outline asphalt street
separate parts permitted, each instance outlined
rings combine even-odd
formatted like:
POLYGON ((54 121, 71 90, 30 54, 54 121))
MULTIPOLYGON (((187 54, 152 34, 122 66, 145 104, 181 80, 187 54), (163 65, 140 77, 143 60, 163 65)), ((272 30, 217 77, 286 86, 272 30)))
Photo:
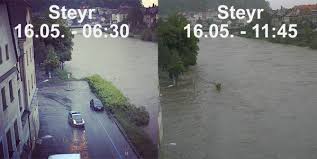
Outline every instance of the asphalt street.
POLYGON ((37 142, 35 150, 33 154, 33 158, 38 159, 46 158, 50 155, 55 154, 80 153, 82 159, 135 159, 137 157, 133 150, 113 120, 104 112, 97 112, 90 109, 89 102, 91 99, 96 98, 94 94, 90 92, 88 84, 83 81, 73 81, 71 82, 56 84, 45 84, 45 86, 39 86, 38 96, 39 100, 40 126, 39 139, 37 142), (85 128, 76 128, 71 126, 68 122, 67 116, 69 111, 80 111, 85 121, 85 128))

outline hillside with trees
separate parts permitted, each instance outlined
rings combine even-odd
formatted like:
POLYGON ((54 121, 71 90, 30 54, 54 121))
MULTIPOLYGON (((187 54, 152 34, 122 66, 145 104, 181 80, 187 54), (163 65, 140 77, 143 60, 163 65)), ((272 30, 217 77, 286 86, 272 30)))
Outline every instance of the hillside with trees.
POLYGON ((172 0, 174 1, 168 0, 161 0, 159 1, 160 9, 160 13, 164 15, 164 14, 168 14, 172 13, 176 11, 198 11, 208 9, 216 9, 219 5, 224 4, 229 6, 233 6, 241 8, 266 8, 264 9, 270 8, 269 2, 265 0, 172 0))
POLYGON ((79 8, 84 6, 97 7, 117 8, 119 6, 123 3, 133 3, 138 4, 142 0, 27 0, 31 3, 33 11, 38 12, 47 12, 50 5, 56 4, 57 5, 61 6, 65 6, 68 8, 79 8), (134 3, 137 2, 139 2, 138 3, 134 3))

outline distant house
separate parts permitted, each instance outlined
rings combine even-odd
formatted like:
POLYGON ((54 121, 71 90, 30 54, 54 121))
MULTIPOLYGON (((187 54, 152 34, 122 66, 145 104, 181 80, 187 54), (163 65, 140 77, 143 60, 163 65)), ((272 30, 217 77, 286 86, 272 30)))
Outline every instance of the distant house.
POLYGON ((271 14, 272 14, 272 19, 271 23, 274 27, 278 27, 280 26, 284 23, 290 24, 289 23, 289 19, 285 19, 285 17, 289 11, 288 9, 281 7, 281 8, 277 10, 273 10, 271 14))
POLYGON ((129 0, 127 1, 126 1, 120 4, 119 8, 116 11, 112 12, 111 17, 111 23, 120 23, 127 19, 129 11, 134 8, 139 7, 137 1, 129 0))
POLYGON ((121 9, 119 10, 117 12, 113 13, 112 12, 111 21, 114 25, 116 23, 120 23, 124 21, 126 18, 127 20, 128 14, 128 10, 121 9))
POLYGON ((312 10, 312 23, 316 25, 317 27, 317 10, 312 10))
POLYGON ((317 4, 313 5, 300 5, 293 7, 290 11, 284 18, 284 22, 288 24, 293 23, 304 22, 308 21, 312 22, 316 22, 316 16, 317 4))

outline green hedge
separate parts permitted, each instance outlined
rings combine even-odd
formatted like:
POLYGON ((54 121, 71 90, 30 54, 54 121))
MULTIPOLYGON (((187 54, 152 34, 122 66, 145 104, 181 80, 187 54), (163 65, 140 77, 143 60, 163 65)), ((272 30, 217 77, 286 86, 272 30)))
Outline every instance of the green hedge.
POLYGON ((128 101, 126 97, 121 93, 121 91, 116 88, 111 82, 104 80, 101 76, 97 75, 94 75, 86 78, 93 92, 94 93, 99 97, 102 102, 102 103, 106 103, 107 106, 112 106, 110 107, 119 106, 124 106, 128 105, 128 101))

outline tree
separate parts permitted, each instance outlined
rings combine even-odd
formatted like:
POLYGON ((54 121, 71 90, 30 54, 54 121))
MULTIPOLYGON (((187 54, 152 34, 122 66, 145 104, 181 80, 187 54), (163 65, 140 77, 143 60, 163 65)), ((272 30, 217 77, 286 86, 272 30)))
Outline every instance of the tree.
POLYGON ((131 31, 138 32, 138 29, 140 29, 140 30, 144 28, 144 24, 143 19, 144 16, 142 10, 141 11, 142 5, 140 1, 136 1, 133 7, 128 10, 128 15, 126 21, 129 25, 130 23, 130 28, 133 30, 131 31))
POLYGON ((46 72, 52 71, 53 70, 57 68, 58 68, 60 62, 59 62, 60 60, 58 56, 56 54, 54 50, 54 47, 50 45, 47 48, 47 56, 45 60, 44 61, 44 65, 46 72))
POLYGON ((159 48, 159 67, 164 71, 168 72, 171 79, 177 84, 178 77, 185 71, 187 67, 191 66, 196 64, 199 47, 198 46, 199 39, 193 36, 187 37, 187 32, 183 29, 188 23, 185 17, 176 14, 169 16, 166 21, 159 20, 158 32, 159 42, 158 40, 159 48))
POLYGON ((39 40, 38 38, 34 38, 33 42, 34 44, 34 49, 35 55, 34 53, 35 63, 39 64, 42 63, 43 63, 46 58, 47 54, 47 48, 44 42, 39 40))
POLYGON ((40 35, 39 30, 40 32, 40 29, 43 24, 47 24, 48 26, 52 26, 52 24, 58 24, 59 26, 60 35, 64 35, 64 37, 60 36, 56 38, 54 38, 50 36, 48 38, 44 38, 40 37, 39 38, 35 38, 34 42, 36 61, 38 63, 43 63, 43 59, 44 61, 48 55, 48 51, 44 51, 44 45, 47 46, 51 45, 54 49, 55 54, 57 55, 59 60, 62 64, 66 61, 70 61, 71 59, 71 55, 73 47, 73 42, 72 40, 74 36, 71 33, 71 32, 70 28, 66 26, 66 22, 64 20, 60 19, 55 20, 47 17, 49 16, 47 15, 43 17, 34 17, 33 22, 35 34, 40 35))
POLYGON ((167 70, 169 72, 169 76, 173 81, 175 86, 176 84, 177 86, 177 82, 180 74, 181 74, 185 71, 185 67, 183 62, 181 58, 179 56, 178 52, 176 50, 172 50, 170 56, 168 65, 167 70))

